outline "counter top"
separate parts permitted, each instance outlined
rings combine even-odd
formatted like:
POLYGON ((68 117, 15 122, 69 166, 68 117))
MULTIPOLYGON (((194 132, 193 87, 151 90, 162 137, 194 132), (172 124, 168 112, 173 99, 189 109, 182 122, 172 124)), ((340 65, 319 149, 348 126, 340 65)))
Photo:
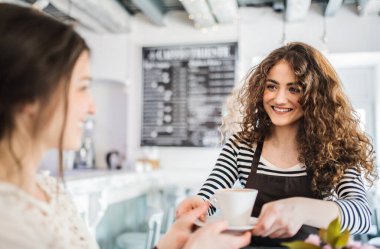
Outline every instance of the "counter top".
POLYGON ((74 170, 76 171, 65 172, 65 188, 70 194, 79 212, 84 218, 85 222, 92 232, 94 232, 97 224, 101 219, 108 207, 113 204, 133 199, 134 198, 151 193, 155 191, 165 184, 165 181, 162 172, 159 170, 145 172, 121 171, 99 170, 74 170))
POLYGON ((162 169, 140 172, 128 170, 116 170, 94 169, 71 170, 65 172, 65 187, 71 195, 73 200, 79 211, 84 216, 89 218, 87 222, 90 227, 96 225, 96 219, 90 217, 101 217, 103 212, 111 205, 121 202, 130 200, 143 195, 154 195, 161 189, 173 189, 179 193, 193 193, 190 191, 196 191, 201 187, 205 177, 210 173, 206 171, 183 168, 178 169, 162 169))
POLYGON ((115 176, 119 177, 120 176, 127 176, 131 177, 151 175, 155 175, 160 174, 161 170, 155 170, 140 172, 138 172, 130 170, 117 170, 97 169, 83 169, 79 170, 73 170, 65 171, 64 173, 66 182, 67 181, 74 181, 90 179, 107 178, 115 176))
POLYGON ((112 204, 130 199, 148 193, 151 189, 156 189, 164 185, 164 179, 160 170, 140 173, 129 171, 86 170, 68 173, 65 178, 66 180, 66 190, 72 195, 74 199, 85 196, 98 196, 103 206, 108 206, 112 204))
POLYGON ((107 170, 103 169, 89 170, 71 170, 65 172, 65 180, 68 191, 74 194, 82 194, 100 191, 104 189, 116 188, 139 185, 150 185, 154 184, 158 187, 165 185, 170 186, 175 186, 182 189, 188 189, 198 191, 202 185, 205 179, 209 174, 208 170, 181 169, 162 169, 140 172, 128 170, 107 170))

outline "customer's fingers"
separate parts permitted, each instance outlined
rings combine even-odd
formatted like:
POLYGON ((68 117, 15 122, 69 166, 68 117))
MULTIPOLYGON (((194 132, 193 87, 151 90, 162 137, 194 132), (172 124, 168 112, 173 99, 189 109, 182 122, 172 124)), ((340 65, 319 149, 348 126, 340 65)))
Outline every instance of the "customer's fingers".
POLYGON ((230 249, 239 248, 249 244, 251 236, 251 233, 248 231, 242 234, 237 234, 221 233, 228 229, 228 225, 227 221, 219 221, 208 225, 201 229, 209 230, 210 233, 215 234, 211 237, 218 236, 216 235, 221 236, 221 237, 226 245, 228 244, 230 249))
POLYGON ((205 222, 206 220, 206 214, 202 214, 199 218, 200 221, 205 222))
POLYGON ((179 206, 176 210, 176 219, 177 219, 181 218, 184 214, 192 210, 193 208, 190 206, 182 207, 184 206, 179 206))
POLYGON ((203 228, 202 229, 210 231, 211 233, 218 234, 224 231, 228 228, 228 224, 227 221, 217 221, 219 222, 214 222, 210 224, 209 224, 203 228))
POLYGON ((178 206, 176 210, 176 217, 177 219, 181 217, 192 210, 197 208, 205 203, 200 197, 194 196, 189 198, 188 198, 181 202, 178 206))
POLYGON ((268 231, 273 232, 275 227, 274 226, 277 218, 278 217, 269 211, 271 210, 268 211, 264 209, 263 209, 258 219, 257 223, 253 229, 252 232, 253 235, 260 236, 268 236, 268 231))
POLYGON ((271 226, 265 230, 265 232, 261 234, 262 237, 275 236, 274 234, 277 234, 275 233, 282 235, 281 231, 282 231, 284 227, 279 225, 275 223, 273 223, 272 226, 271 226))
POLYGON ((208 208, 208 204, 205 202, 206 203, 202 203, 201 205, 194 209, 190 211, 183 215, 183 219, 188 221, 192 223, 201 216, 205 214, 207 212, 208 208))
POLYGON ((245 232, 244 234, 240 235, 229 235, 231 236, 228 239, 229 244, 230 242, 231 248, 237 248, 235 249, 241 248, 249 244, 251 240, 251 233, 249 232, 245 232))

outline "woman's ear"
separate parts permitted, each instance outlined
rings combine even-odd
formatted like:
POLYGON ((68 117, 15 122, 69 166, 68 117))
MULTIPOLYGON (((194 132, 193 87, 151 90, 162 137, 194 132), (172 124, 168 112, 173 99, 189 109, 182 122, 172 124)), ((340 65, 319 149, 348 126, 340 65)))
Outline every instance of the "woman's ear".
POLYGON ((40 107, 39 103, 36 101, 32 101, 34 102, 29 102, 23 105, 19 106, 14 115, 14 128, 19 131, 28 133, 32 132, 33 126, 37 117, 40 107))
POLYGON ((38 112, 40 108, 40 104, 36 101, 34 101, 32 102, 26 103, 26 104, 22 106, 20 111, 22 114, 26 114, 26 115, 34 117, 38 112))

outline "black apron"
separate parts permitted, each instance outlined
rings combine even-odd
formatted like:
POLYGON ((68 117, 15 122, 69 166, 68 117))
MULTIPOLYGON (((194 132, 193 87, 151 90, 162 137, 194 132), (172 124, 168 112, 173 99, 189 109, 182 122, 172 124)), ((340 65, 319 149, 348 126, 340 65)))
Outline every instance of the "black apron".
MULTIPOLYGON (((256 174, 258 167, 263 145, 263 141, 259 141, 253 157, 250 174, 247 180, 245 188, 258 189, 258 194, 253 208, 252 215, 254 217, 258 217, 264 204, 269 202, 292 197, 298 197, 317 198, 313 193, 311 189, 311 183, 309 175, 305 176, 291 177, 256 174)), ((279 246, 283 242, 298 240, 304 240, 311 234, 318 234, 318 229, 314 227, 303 225, 297 233, 296 235, 290 238, 282 239, 272 239, 268 237, 264 237, 252 236, 251 245, 256 246, 279 246)))

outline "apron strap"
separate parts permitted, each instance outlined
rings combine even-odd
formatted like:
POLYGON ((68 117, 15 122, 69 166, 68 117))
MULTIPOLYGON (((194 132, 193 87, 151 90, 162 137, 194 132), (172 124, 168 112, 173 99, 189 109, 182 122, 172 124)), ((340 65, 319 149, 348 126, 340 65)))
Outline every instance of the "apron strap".
POLYGON ((252 162, 251 166, 251 170, 246 182, 246 186, 248 182, 252 182, 254 177, 256 174, 258 167, 262 151, 264 140, 265 139, 260 139, 258 142, 256 149, 254 153, 252 162))

